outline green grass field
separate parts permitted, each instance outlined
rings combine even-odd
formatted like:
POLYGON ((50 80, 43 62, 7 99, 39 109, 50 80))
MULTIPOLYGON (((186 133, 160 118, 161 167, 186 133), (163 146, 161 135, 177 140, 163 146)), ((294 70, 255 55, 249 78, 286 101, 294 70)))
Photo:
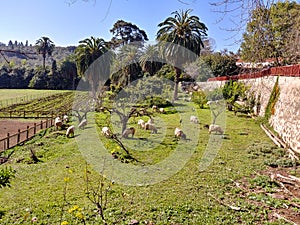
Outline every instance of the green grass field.
MULTIPOLYGON (((106 203, 103 215, 107 224, 128 224, 134 219, 143 224, 287 224, 283 221, 268 221, 268 215, 272 213, 272 206, 285 208, 286 200, 266 200, 270 207, 254 204, 251 199, 260 197, 253 194, 248 196, 235 184, 243 179, 253 181, 253 175, 266 168, 265 161, 273 156, 279 151, 267 137, 254 119, 226 113, 226 135, 222 140, 220 135, 209 135, 208 130, 202 126, 211 122, 210 109, 197 109, 191 113, 199 115, 201 125, 190 124, 188 117, 190 110, 182 106, 180 115, 169 107, 166 114, 155 114, 155 122, 159 130, 158 134, 152 134, 136 127, 136 120, 130 119, 129 124, 137 129, 136 138, 124 140, 124 144, 128 147, 131 157, 124 163, 117 159, 112 159, 111 153, 117 151, 125 155, 115 142, 100 135, 101 127, 106 126, 110 116, 105 113, 89 114, 89 124, 85 130, 75 130, 76 138, 66 138, 63 131, 55 131, 51 129, 41 133, 23 146, 15 147, 10 162, 2 165, 0 167, 10 166, 17 171, 11 182, 11 187, 0 188, 0 224, 103 224, 102 219, 97 210, 95 202, 106 203), (190 141, 177 141, 174 136, 174 127, 179 126, 181 117, 190 141), (33 150, 41 161, 33 164, 29 151, 33 150), (216 140, 221 140, 221 147, 212 145, 216 140), (99 175, 99 170, 105 174, 105 178, 99 175), (98 139, 88 140, 93 135, 98 139), (161 163, 162 167, 151 168, 161 163), (32 222, 33 218, 38 220, 32 222)), ((113 129, 118 133, 118 124, 113 129)), ((193 107, 192 103, 187 103, 189 108, 193 107)))

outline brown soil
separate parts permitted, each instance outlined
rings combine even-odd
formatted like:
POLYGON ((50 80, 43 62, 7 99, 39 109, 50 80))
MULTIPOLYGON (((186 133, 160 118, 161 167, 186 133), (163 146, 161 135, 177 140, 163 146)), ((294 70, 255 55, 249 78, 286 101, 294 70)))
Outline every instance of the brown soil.
MULTIPOLYGON (((21 132, 27 129, 27 126, 31 127, 29 128, 33 127, 35 122, 38 123, 40 123, 40 121, 36 121, 30 120, 31 121, 19 120, 0 120, 0 140, 1 140, 7 137, 7 136, 9 132, 10 135, 11 136, 18 133, 18 129, 20 129, 21 132)), ((11 147, 15 146, 17 143, 17 137, 12 137, 14 138, 10 138, 9 145, 11 147)), ((3 140, 4 141, 0 141, 0 152, 2 149, 3 151, 5 147, 7 142, 3 140)), ((26 138, 26 136, 24 132, 21 136, 20 134, 20 140, 21 142, 25 140, 26 138)), ((30 131, 29 133, 29 137, 33 135, 32 131, 30 131)), ((37 127, 37 131, 39 130, 37 127)))
POLYGON ((276 168, 268 167, 267 170, 258 172, 255 176, 261 175, 265 175, 271 177, 269 178, 279 185, 273 193, 269 193, 265 190, 259 187, 254 188, 250 188, 249 182, 245 179, 236 184, 244 191, 244 197, 254 193, 259 193, 264 194, 278 200, 286 200, 287 203, 284 208, 280 207, 273 207, 258 201, 252 200, 248 200, 252 204, 263 207, 272 211, 268 215, 268 222, 274 222, 279 220, 287 222, 287 224, 300 224, 300 179, 295 181, 288 175, 296 173, 297 175, 292 177, 299 178, 300 170, 300 166, 290 168, 276 168))

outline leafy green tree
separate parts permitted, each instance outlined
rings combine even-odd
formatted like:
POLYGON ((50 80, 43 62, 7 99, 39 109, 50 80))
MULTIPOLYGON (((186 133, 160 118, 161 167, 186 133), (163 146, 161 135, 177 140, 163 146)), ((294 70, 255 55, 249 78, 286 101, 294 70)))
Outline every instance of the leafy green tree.
POLYGON ((74 90, 78 79, 76 63, 70 60, 67 59, 63 61, 60 67, 60 72, 62 79, 69 81, 66 83, 68 83, 66 88, 68 89, 72 89, 74 90))
POLYGON ((105 77, 106 75, 108 78, 110 72, 110 68, 111 60, 113 56, 111 55, 111 51, 109 51, 109 45, 104 39, 100 38, 90 37, 92 38, 87 38, 81 41, 79 41, 80 45, 76 48, 75 53, 75 57, 77 68, 78 74, 85 77, 90 82, 94 95, 98 87, 101 76, 105 77), (101 58, 104 59, 96 66, 92 68, 90 67, 94 61, 95 61, 100 57, 104 55, 106 56, 101 58))
POLYGON ((113 35, 113 36, 110 42, 113 48, 118 48, 116 47, 127 45, 125 44, 130 44, 135 42, 141 47, 145 41, 148 41, 148 38, 146 32, 134 24, 122 20, 118 20, 113 26, 113 27, 110 31, 113 35))
POLYGON ((243 35, 243 41, 241 45, 241 55, 243 59, 252 62, 261 62, 268 58, 275 58, 275 64, 280 66, 280 59, 284 59, 285 63, 297 63, 299 59, 299 41, 300 17, 299 13, 300 5, 295 2, 286 1, 273 4, 269 7, 262 5, 253 10, 251 16, 251 21, 247 23, 246 31, 243 35))
POLYGON ((48 55, 51 56, 55 46, 53 42, 47 37, 41 37, 41 38, 37 40, 35 46, 37 50, 38 54, 42 54, 43 60, 43 65, 44 71, 46 70, 45 65, 46 56, 48 55))
POLYGON ((157 33, 157 40, 160 41, 163 47, 163 54, 169 62, 170 60, 174 66, 176 71, 174 91, 173 102, 177 99, 178 88, 179 78, 181 73, 182 67, 187 61, 191 61, 195 60, 194 55, 190 54, 190 50, 192 52, 197 55, 200 55, 200 52, 204 45, 202 40, 204 36, 207 36, 207 28, 205 24, 200 21, 199 17, 195 16, 190 16, 191 10, 184 11, 176 11, 172 13, 173 16, 169 17, 162 22, 158 24, 159 29, 157 33), (177 45, 189 50, 189 51, 184 51, 180 48, 177 47, 177 45))

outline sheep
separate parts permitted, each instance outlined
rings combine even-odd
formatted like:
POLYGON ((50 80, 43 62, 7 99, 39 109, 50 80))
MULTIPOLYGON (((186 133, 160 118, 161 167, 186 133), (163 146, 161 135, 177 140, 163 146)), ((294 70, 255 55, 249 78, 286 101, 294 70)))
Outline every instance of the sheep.
POLYGON ((68 115, 64 115, 63 117, 63 121, 67 123, 69 120, 69 119, 68 115))
POLYGON ((218 125, 212 124, 209 126, 209 135, 211 132, 220 133, 218 134, 223 134, 224 133, 223 129, 218 125))
POLYGON ((73 138, 74 136, 74 134, 75 126, 73 125, 69 127, 68 128, 66 132, 66 136, 68 137, 72 135, 73 138))
POLYGON ((139 119, 138 122, 138 126, 141 128, 145 129, 145 121, 141 119, 139 119))
POLYGON ((155 119, 151 118, 146 122, 149 123, 154 124, 154 120, 155 119))
POLYGON ((78 128, 80 129, 84 129, 87 124, 87 120, 85 119, 84 119, 79 123, 78 128))
POLYGON ((107 137, 108 137, 112 135, 112 133, 108 127, 103 127, 102 130, 102 134, 106 136, 107 137))
POLYGON ((131 133, 132 137, 132 139, 135 133, 135 128, 134 127, 130 127, 130 128, 125 129, 123 133, 122 132, 122 137, 127 138, 128 138, 128 137, 131 133))
POLYGON ((158 110, 158 106, 154 105, 152 107, 152 111, 155 112, 159 111, 158 110))
POLYGON ((192 115, 190 118, 190 122, 192 122, 196 124, 199 124, 199 121, 197 117, 192 115))
POLYGON ((157 129, 155 125, 151 123, 146 123, 145 126, 147 126, 147 130, 151 130, 151 133, 153 133, 157 134, 157 129))
POLYGON ((60 117, 56 117, 54 123, 56 129, 58 129, 58 127, 62 127, 62 123, 63 125, 61 118, 60 117))
POLYGON ((165 113, 165 109, 163 108, 159 108, 159 112, 163 114, 165 113))
POLYGON ((186 139, 186 134, 184 134, 184 133, 181 129, 176 127, 174 133, 176 138, 181 139, 179 138, 186 139))

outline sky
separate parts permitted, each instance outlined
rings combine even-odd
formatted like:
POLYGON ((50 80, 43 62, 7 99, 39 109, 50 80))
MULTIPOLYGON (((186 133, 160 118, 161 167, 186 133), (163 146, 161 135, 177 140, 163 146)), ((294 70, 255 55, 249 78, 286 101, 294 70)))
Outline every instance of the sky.
POLYGON ((209 4, 210 1, 202 0, 88 0, 78 0, 69 5, 71 0, 0 0, 1 11, 0 16, 0 42, 8 44, 9 40, 21 42, 25 43, 27 39, 30 44, 35 44, 36 40, 43 36, 49 37, 53 41, 56 46, 77 46, 79 41, 92 36, 102 38, 107 41, 111 40, 112 35, 109 31, 117 20, 121 19, 125 21, 133 23, 146 32, 151 43, 155 41, 157 30, 158 32, 158 24, 170 16, 172 12, 180 10, 192 9, 191 15, 196 15, 208 28, 208 36, 214 40, 214 51, 220 51, 226 49, 235 52, 239 49, 239 44, 234 44, 235 40, 240 38, 241 34, 236 36, 223 28, 234 26, 226 16, 222 21, 218 23, 222 15, 213 11, 217 9, 209 4))

